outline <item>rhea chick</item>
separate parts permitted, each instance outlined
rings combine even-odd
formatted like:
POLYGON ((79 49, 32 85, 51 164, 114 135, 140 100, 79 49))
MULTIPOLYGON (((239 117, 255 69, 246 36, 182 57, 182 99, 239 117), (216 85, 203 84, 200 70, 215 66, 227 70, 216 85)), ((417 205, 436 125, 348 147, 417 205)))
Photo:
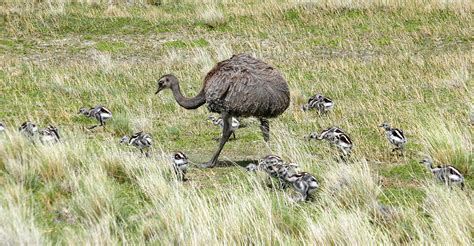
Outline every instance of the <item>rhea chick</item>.
POLYGON ((84 115, 87 117, 91 118, 95 118, 99 123, 98 125, 95 125, 88 128, 88 129, 92 129, 97 127, 100 126, 105 127, 105 122, 110 119, 112 118, 112 113, 110 110, 103 106, 99 105, 89 109, 85 108, 81 108, 78 113, 84 115))
POLYGON ((424 165, 433 173, 433 174, 438 180, 448 185, 455 184, 460 184, 462 190, 464 187, 464 178, 460 171, 454 167, 450 165, 448 165, 433 167, 432 159, 426 158, 419 162, 424 165))
POLYGON ((305 111, 313 109, 317 109, 319 114, 323 114, 326 113, 334 107, 334 103, 331 99, 320 94, 316 94, 315 96, 310 97, 307 103, 302 106, 302 109, 305 111))
POLYGON ((179 180, 186 181, 185 175, 187 172, 187 171, 189 160, 188 158, 183 152, 179 151, 174 154, 172 159, 173 161, 173 168, 179 180))
POLYGON ((152 145, 152 138, 149 134, 145 133, 144 134, 143 130, 132 135, 131 137, 127 136, 122 137, 120 141, 121 144, 126 143, 135 147, 139 149, 142 154, 144 153, 146 157, 149 157, 149 149, 152 145), (146 150, 145 154, 144 150, 146 150))
POLYGON ((46 128, 42 129, 39 131, 40 139, 41 143, 46 144, 51 144, 59 142, 61 138, 60 137, 58 128, 52 125, 50 125, 46 128))
POLYGON ((267 168, 270 167, 280 164, 284 164, 284 162, 282 158, 276 155, 267 155, 258 161, 258 164, 251 163, 246 166, 246 170, 249 171, 256 171, 258 170, 267 171, 267 168))
POLYGON ((38 132, 38 128, 37 128, 36 124, 33 123, 29 121, 27 121, 23 123, 22 124, 19 128, 19 132, 25 136, 31 139, 35 137, 36 136, 38 132))
POLYGON ((392 152, 396 151, 400 151, 400 154, 403 155, 403 151, 404 147, 407 142, 407 138, 405 137, 403 132, 401 129, 389 127, 391 126, 387 123, 385 122, 379 126, 385 130, 387 139, 391 144, 395 146, 395 147, 396 148, 392 149, 392 152))
POLYGON ((324 130, 320 133, 319 134, 316 132, 311 133, 307 138, 308 140, 312 140, 312 139, 316 140, 320 140, 325 139, 331 142, 333 142, 335 141, 335 137, 339 135, 344 134, 344 131, 338 127, 334 126, 324 130))
POLYGON ((291 166, 283 166, 278 172, 279 177, 286 182, 290 183, 294 189, 302 195, 302 201, 306 201, 311 194, 319 187, 319 185, 315 177, 309 173, 305 172, 300 172, 292 174, 290 171, 291 166))
POLYGON ((325 139, 326 140, 337 147, 338 147, 342 154, 340 156, 342 160, 346 160, 346 159, 350 154, 352 150, 353 146, 352 140, 350 138, 344 131, 337 127, 332 127, 322 131, 320 134, 316 133, 312 133, 308 136, 309 140, 313 139, 317 140, 321 140, 325 139))
POLYGON ((287 182, 281 174, 281 170, 286 170, 287 173, 292 175, 297 173, 298 164, 290 163, 288 164, 278 164, 266 167, 265 170, 270 177, 272 178, 276 178, 282 189, 286 189, 287 188, 289 183, 287 182))
MULTIPOLYGON (((219 126, 222 128, 224 128, 224 122, 222 118, 221 117, 217 118, 215 116, 211 115, 207 117, 214 125, 219 126)), ((240 122, 236 119, 238 118, 232 117, 232 122, 230 128, 232 132, 232 135, 234 139, 236 138, 235 136, 235 132, 240 126, 240 122)))

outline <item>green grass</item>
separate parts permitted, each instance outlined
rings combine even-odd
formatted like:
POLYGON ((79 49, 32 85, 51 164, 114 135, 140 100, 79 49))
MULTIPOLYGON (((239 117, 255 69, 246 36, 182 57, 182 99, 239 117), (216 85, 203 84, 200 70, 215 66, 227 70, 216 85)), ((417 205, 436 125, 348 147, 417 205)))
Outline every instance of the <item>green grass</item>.
POLYGON ((417 179, 421 179, 426 176, 427 170, 420 164, 419 164, 415 161, 412 162, 407 164, 404 164, 391 167, 387 167, 386 169, 381 172, 383 176, 395 178, 401 180, 408 181, 417 179))
POLYGON ((409 205, 422 202, 425 197, 424 192, 418 188, 410 187, 405 187, 403 188, 389 188, 385 189, 383 193, 379 198, 382 203, 392 205, 400 205, 411 206, 409 205))
POLYGON ((119 42, 114 42, 100 41, 96 46, 98 51, 106 52, 117 53, 121 51, 122 50, 127 48, 127 46, 125 43, 119 42))
POLYGON ((161 5, 64 4, 23 3, 22 8, 11 1, 0 4, 0 53, 2 57, 0 73, 0 119, 10 130, 0 136, 0 221, 9 221, 0 225, 1 241, 13 244, 50 244, 75 242, 101 244, 131 243, 192 244, 299 244, 310 242, 321 244, 407 244, 456 242, 465 245, 471 235, 473 169, 471 148, 472 130, 467 118, 472 109, 471 88, 472 10, 469 6, 445 8, 434 2, 427 3, 431 8, 421 7, 412 2, 401 8, 392 2, 384 7, 342 7, 331 1, 324 4, 301 4, 291 0, 264 4, 252 1, 212 4, 164 1, 161 5), (221 156, 227 165, 202 170, 194 165, 209 160, 217 145, 220 129, 206 120, 209 113, 205 107, 190 111, 180 108, 168 90, 155 95, 156 80, 166 73, 173 73, 179 78, 185 96, 197 95, 207 71, 217 62, 240 52, 252 53, 280 71, 289 83, 292 104, 283 115, 271 121, 271 142, 264 143, 256 119, 240 119, 247 127, 238 130, 236 140, 227 143, 221 156), (292 201, 293 191, 268 188, 265 175, 247 173, 240 166, 271 153, 278 154, 317 176, 321 187, 310 202, 296 203, 292 201), (355 144, 351 164, 340 164, 334 159, 338 152, 325 142, 307 142, 303 136, 336 124, 346 130, 355 144), (459 168, 466 178, 466 191, 450 190, 434 182, 431 174, 417 162, 425 155, 433 156, 437 164, 449 163, 459 168), (17 134, 15 129, 27 119, 41 126, 58 125, 64 141, 56 146, 33 145, 17 134), (378 125, 384 121, 403 129, 409 140, 405 157, 391 156, 390 146, 378 125), (99 104, 109 107, 114 116, 105 129, 85 130, 96 121, 77 114, 80 107, 90 107, 99 104), (144 158, 136 148, 118 144, 121 137, 142 130, 153 135, 152 158, 144 158), (320 117, 314 112, 302 112, 299 106, 318 91, 334 99, 336 106, 327 116, 320 117), (193 163, 186 182, 178 182, 169 165, 170 155, 177 150, 185 152, 193 163), (376 214, 377 203, 400 209, 400 215, 381 221, 376 214))

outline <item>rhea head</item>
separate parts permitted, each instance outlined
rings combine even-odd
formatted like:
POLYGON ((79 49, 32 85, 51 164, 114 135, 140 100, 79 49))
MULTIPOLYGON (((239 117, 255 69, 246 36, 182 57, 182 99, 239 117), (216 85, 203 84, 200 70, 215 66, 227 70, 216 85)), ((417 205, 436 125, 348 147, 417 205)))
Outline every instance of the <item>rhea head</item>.
POLYGON ((389 130, 391 127, 390 126, 387 122, 384 122, 380 125, 378 126, 385 129, 385 130, 389 130))
POLYGON ((423 159, 418 163, 422 164, 428 168, 432 168, 432 160, 429 158, 425 158, 423 159))
POLYGON ((156 92, 154 93, 157 94, 164 89, 170 89, 173 84, 177 83, 177 79, 174 75, 170 74, 165 74, 167 75, 163 75, 157 82, 157 85, 158 87, 156 92))

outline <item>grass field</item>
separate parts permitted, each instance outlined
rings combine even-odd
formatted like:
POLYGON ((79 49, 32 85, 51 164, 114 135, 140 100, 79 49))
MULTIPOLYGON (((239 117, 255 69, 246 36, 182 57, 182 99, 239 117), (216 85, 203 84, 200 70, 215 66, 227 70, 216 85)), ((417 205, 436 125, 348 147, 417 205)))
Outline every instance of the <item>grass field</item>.
POLYGON ((7 0, 0 3, 0 119, 8 128, 0 137, 0 242, 8 244, 111 244, 115 243, 194 244, 348 244, 352 245, 411 244, 470 245, 474 234, 472 127, 473 103, 473 3, 469 1, 403 0, 301 1, 113 1, 7 0), (196 164, 208 161, 218 144, 212 138, 219 137, 220 129, 206 120, 209 113, 205 107, 190 111, 180 108, 168 90, 154 96, 157 78, 173 72, 181 81, 185 95, 194 96, 199 92, 204 76, 219 61, 241 52, 249 53, 273 65, 288 81, 291 93, 291 105, 283 115, 271 121, 271 142, 263 142, 257 119, 241 119, 247 127, 237 130, 237 140, 228 142, 220 158, 226 164, 210 169, 190 168, 187 182, 178 182, 169 165, 172 152, 182 150, 196 164), (265 175, 247 173, 240 165, 272 153, 299 164, 301 169, 315 174, 322 185, 310 202, 293 202, 293 191, 267 188, 265 175), (355 146, 349 164, 336 161, 337 151, 324 142, 307 142, 303 136, 333 125, 341 126, 351 137, 355 146), (458 168, 466 178, 466 190, 450 189, 438 183, 418 161, 429 154, 438 164, 449 163, 458 168), (34 145, 17 133, 18 126, 28 119, 43 127, 57 125, 63 137, 62 143, 52 146, 34 145), (383 131, 378 126, 384 121, 403 129, 409 139, 405 157, 392 156, 383 131), (151 158, 143 158, 136 149, 118 144, 121 136, 140 130, 148 131, 155 138, 151 158), (84 130, 95 121, 76 114, 81 106, 106 105, 115 114, 106 129, 84 130), (335 109, 326 116, 301 111, 300 106, 317 91, 335 100, 335 109))

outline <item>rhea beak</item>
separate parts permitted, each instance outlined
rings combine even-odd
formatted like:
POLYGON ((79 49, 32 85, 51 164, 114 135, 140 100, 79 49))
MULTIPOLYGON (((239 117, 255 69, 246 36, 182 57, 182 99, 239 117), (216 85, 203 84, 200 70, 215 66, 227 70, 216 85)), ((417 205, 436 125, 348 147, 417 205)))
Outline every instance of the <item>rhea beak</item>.
POLYGON ((159 93, 160 91, 164 89, 164 88, 160 86, 155 93, 155 95, 159 93))

